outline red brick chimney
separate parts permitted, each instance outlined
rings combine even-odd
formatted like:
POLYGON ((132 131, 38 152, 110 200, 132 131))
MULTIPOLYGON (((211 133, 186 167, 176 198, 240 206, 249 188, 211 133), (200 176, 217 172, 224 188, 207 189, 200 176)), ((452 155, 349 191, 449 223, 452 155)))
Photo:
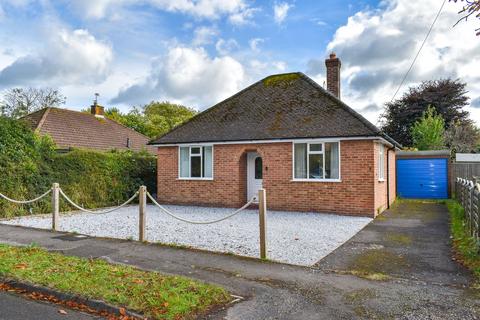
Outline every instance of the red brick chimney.
POLYGON ((325 60, 326 68, 326 74, 327 90, 338 98, 340 99, 340 73, 341 63, 340 59, 336 55, 336 54, 332 52, 329 57, 329 58, 325 60))

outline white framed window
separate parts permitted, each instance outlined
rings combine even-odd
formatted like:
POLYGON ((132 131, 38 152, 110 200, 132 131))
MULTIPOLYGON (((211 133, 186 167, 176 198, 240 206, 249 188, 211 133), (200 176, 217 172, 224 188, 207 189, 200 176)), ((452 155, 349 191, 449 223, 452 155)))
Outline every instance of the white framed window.
POLYGON ((378 180, 380 181, 384 181, 385 177, 385 164, 384 149, 384 145, 382 144, 379 145, 378 154, 378 180))
POLYGON ((338 140, 333 142, 316 142, 294 143, 293 146, 294 153, 293 158, 293 174, 294 180, 329 181, 338 181, 340 178, 340 144, 338 140))
POLYGON ((179 148, 179 179, 213 179, 213 146, 183 146, 179 148))

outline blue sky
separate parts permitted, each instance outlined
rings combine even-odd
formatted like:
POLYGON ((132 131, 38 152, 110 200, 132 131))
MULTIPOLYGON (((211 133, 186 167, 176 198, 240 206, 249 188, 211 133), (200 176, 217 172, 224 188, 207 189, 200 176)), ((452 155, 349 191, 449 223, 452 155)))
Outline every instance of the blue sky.
MULTIPOLYGON (((269 74, 296 71, 304 72, 322 85, 325 77, 324 60, 329 52, 335 51, 342 60, 342 99, 375 123, 385 102, 389 100, 420 44, 441 2, 437 0, 332 1, 177 0, 91 0, 0 0, 0 91, 16 86, 57 87, 67 96, 67 108, 82 109, 89 105, 95 92, 99 92, 102 105, 119 107, 123 110, 154 100, 170 100, 202 110, 269 74)), ((474 35, 475 24, 469 23, 451 29, 458 16, 459 4, 448 2, 404 89, 425 80, 452 77, 466 81, 473 104, 468 109, 476 121, 480 123, 480 38, 474 35)))

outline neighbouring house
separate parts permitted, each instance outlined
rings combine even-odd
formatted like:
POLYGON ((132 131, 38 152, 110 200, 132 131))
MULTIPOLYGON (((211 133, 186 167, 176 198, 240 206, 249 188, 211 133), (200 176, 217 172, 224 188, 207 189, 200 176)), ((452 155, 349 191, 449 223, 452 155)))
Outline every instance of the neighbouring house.
POLYGON ((32 129, 42 135, 48 135, 53 139, 57 146, 59 151, 67 151, 73 148, 88 149, 101 151, 124 150, 140 151, 145 150, 153 154, 157 153, 154 147, 147 145, 150 139, 142 134, 119 123, 104 116, 104 108, 94 102, 90 109, 90 113, 81 112, 59 108, 45 108, 30 114, 22 118, 32 129))
POLYGON ((340 100, 340 60, 332 53, 326 61, 327 73, 327 91, 303 73, 292 73, 269 76, 210 108, 150 143, 158 148, 158 200, 165 203, 235 207, 241 206, 258 193, 259 188, 266 188, 268 205, 269 210, 307 211, 368 216, 372 217, 384 210, 394 201, 396 195, 395 170, 395 153, 401 146, 340 100))

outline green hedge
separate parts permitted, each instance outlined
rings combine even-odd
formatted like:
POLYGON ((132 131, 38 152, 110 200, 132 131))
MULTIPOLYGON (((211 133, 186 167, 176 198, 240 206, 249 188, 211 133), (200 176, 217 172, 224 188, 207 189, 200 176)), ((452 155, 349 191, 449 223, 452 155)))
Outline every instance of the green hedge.
MULTIPOLYGON (((85 150, 76 150, 63 154, 55 153, 55 147, 50 138, 36 135, 22 123, 12 120, 0 117, 0 192, 12 198, 19 199, 31 199, 46 191, 54 182, 58 182, 65 193, 78 203, 88 208, 95 208, 116 205, 125 201, 143 184, 147 186, 148 190, 152 193, 156 193, 156 161, 154 157, 146 153, 120 152, 109 152, 105 153, 85 150)), ((32 213, 48 212, 50 208, 50 200, 48 196, 44 201, 30 205, 15 205, 0 198, 0 217, 7 217, 32 213)), ((62 200, 62 210, 68 210, 68 205, 62 200)))

